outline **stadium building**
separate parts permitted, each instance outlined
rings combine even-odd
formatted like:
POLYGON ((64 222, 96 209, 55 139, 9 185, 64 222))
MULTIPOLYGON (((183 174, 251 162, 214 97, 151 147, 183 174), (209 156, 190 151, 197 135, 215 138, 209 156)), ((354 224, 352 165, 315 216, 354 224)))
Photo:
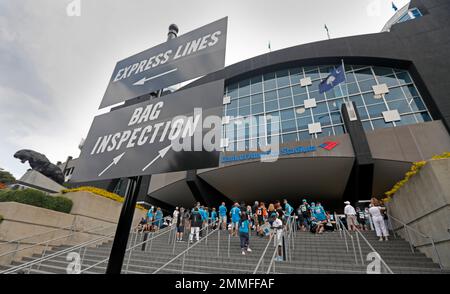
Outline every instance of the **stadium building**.
MULTIPOLYGON (((144 179, 140 197, 141 201, 167 209, 180 205, 191 207, 196 200, 209 205, 216 205, 220 202, 243 201, 248 203, 258 200, 268 202, 285 198, 296 204, 303 198, 321 201, 328 208, 342 208, 344 200, 358 201, 368 199, 372 196, 381 196, 403 177, 413 162, 424 160, 450 150, 450 77, 448 73, 450 66, 450 5, 447 1, 429 0, 412 0, 408 5, 399 10, 379 33, 334 39, 301 45, 272 52, 234 64, 197 80, 185 87, 192 87, 225 78, 223 114, 230 119, 224 119, 223 133, 227 143, 217 168, 153 175, 150 181, 144 179), (281 120, 280 133, 280 158, 275 163, 260 162, 258 152, 249 150, 263 138, 251 130, 259 127, 242 123, 242 118, 249 116, 279 116, 281 120), (319 91, 319 85, 344 59, 347 80, 322 95, 319 91), (353 102, 354 113, 343 104, 347 97, 353 102), (231 123, 245 130, 241 132, 228 131, 231 123), (246 146, 247 150, 238 152, 233 151, 237 145, 246 146)), ((124 194, 128 179, 118 179, 111 182, 75 183, 93 185, 124 194)), ((76 159, 65 164, 68 180, 76 165, 76 159)), ((126 105, 139 102, 148 97, 140 97, 126 103, 126 105)))

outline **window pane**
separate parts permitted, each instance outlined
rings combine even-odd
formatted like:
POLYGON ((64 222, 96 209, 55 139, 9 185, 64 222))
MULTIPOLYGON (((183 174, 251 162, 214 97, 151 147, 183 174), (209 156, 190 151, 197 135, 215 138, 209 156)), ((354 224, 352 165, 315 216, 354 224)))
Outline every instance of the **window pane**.
POLYGON ((403 89, 405 93, 408 98, 413 97, 419 96, 419 94, 417 90, 414 85, 410 85, 406 87, 402 87, 402 89, 403 89))
POLYGON ((388 103, 389 109, 392 110, 398 110, 399 113, 402 114, 411 112, 411 109, 407 101, 408 100, 402 99, 404 100, 399 100, 391 102, 388 103))
POLYGON ((370 93, 363 94, 363 98, 367 106, 368 105, 375 104, 383 102, 383 100, 381 98, 375 99, 374 93, 372 92, 370 93))
POLYGON ((345 129, 344 126, 335 126, 333 128, 336 136, 337 135, 341 135, 345 133, 345 129))
POLYGON ((229 116, 236 117, 237 115, 237 109, 227 109, 226 113, 228 117, 229 116))
POLYGON ((418 122, 425 122, 432 121, 432 119, 430 115, 429 116, 428 112, 421 112, 423 113, 416 114, 416 119, 417 117, 418 122))
POLYGON ((309 129, 308 128, 308 124, 311 124, 313 122, 311 117, 305 117, 301 118, 297 118, 297 122, 299 130, 309 129))
POLYGON ((317 67, 305 67, 305 76, 307 77, 311 77, 312 80, 320 79, 320 77, 319 72, 317 67))
POLYGON ((372 72, 370 68, 366 68, 361 70, 355 71, 356 80, 357 79, 358 81, 362 81, 374 78, 372 72))
POLYGON ((343 122, 342 117, 340 113, 341 112, 334 112, 332 113, 331 114, 331 120, 333 124, 342 124, 343 122))
POLYGON ((290 109, 281 111, 280 110, 281 118, 282 121, 287 120, 294 119, 295 117, 294 111, 293 109, 290 109))
POLYGON ((396 73, 396 75, 401 84, 405 84, 412 83, 412 80, 408 72, 404 71, 405 72, 400 72, 396 73))
POLYGON ((368 121, 364 122, 362 122, 364 130, 367 132, 367 131, 371 131, 373 130, 370 122, 368 121))
POLYGON ((280 108, 284 108, 291 107, 293 106, 293 102, 292 97, 287 98, 281 99, 279 100, 280 108))
POLYGON ((404 95, 400 87, 396 87, 398 88, 393 88, 389 89, 389 93, 385 95, 386 102, 387 101, 397 100, 400 99, 404 99, 405 96, 404 95))
POLYGON ((265 91, 269 90, 274 89, 276 88, 275 73, 269 73, 264 75, 264 87, 265 91))
POLYGON ((231 97, 233 100, 233 98, 237 98, 238 96, 238 85, 237 83, 229 86, 228 85, 228 90, 227 95, 231 97))
POLYGON ((290 142, 298 141, 297 140, 297 133, 290 133, 292 134, 287 134, 283 135, 283 143, 290 142))
POLYGON ((378 120, 373 120, 372 123, 375 129, 384 128, 393 127, 393 123, 387 123, 383 120, 385 119, 376 119, 378 120))
POLYGON ((332 111, 340 111, 340 108, 343 103, 343 101, 339 99, 337 100, 335 100, 327 102, 328 104, 329 110, 332 111))
POLYGON ((412 102, 411 100, 412 98, 408 98, 408 104, 409 102, 413 111, 421 111, 426 110, 426 107, 422 99, 418 97, 415 98, 414 97, 412 102))
POLYGON ((388 87, 398 86, 398 82, 394 75, 390 75, 392 76, 387 76, 377 77, 379 84, 387 84, 388 87))
POLYGON ((376 76, 384 76, 393 75, 393 70, 390 68, 374 66, 373 69, 376 76))
POLYGON ((328 112, 327 103, 323 102, 319 103, 317 103, 317 107, 314 107, 313 110, 313 114, 317 114, 326 113, 328 112))
POLYGON ((308 99, 307 95, 305 93, 304 95, 294 96, 294 101, 295 105, 302 105, 304 104, 304 100, 308 99))
POLYGON ((248 96, 246 97, 240 98, 239 101, 239 107, 248 106, 250 105, 250 97, 248 96))
POLYGON ((282 130, 284 133, 289 132, 296 131, 296 125, 295 120, 290 120, 288 121, 283 121, 282 124, 282 130))
POLYGON ((315 123, 320 122, 322 126, 332 125, 331 124, 331 120, 329 115, 327 112, 327 114, 315 115, 314 117, 314 121, 317 122, 315 123))
POLYGON ((250 79, 242 81, 239 84, 239 95, 240 97, 249 95, 250 93, 250 79))
POLYGON ((288 87, 280 89, 278 91, 279 98, 287 97, 291 97, 292 96, 291 87, 288 87))
POLYGON ((383 117, 382 112, 386 111, 387 109, 384 103, 375 105, 367 106, 367 109, 371 118, 383 117))
POLYGON ((324 101, 325 99, 325 94, 323 93, 319 93, 319 91, 316 91, 308 93, 310 94, 310 98, 312 99, 313 98, 317 100, 315 101, 324 101))
POLYGON ((346 86, 348 87, 348 92, 350 95, 355 94, 360 92, 358 87, 356 83, 350 83, 346 86))
POLYGON ((372 86, 375 85, 376 85, 376 83, 375 79, 370 79, 365 81, 359 82, 359 87, 360 85, 361 92, 365 92, 372 91, 373 93, 373 89, 372 86))
POLYGON ((357 110, 359 114, 361 120, 368 119, 369 117, 367 112, 365 108, 366 107, 358 107, 357 110))
POLYGON ((302 94, 306 93, 306 87, 301 87, 300 85, 296 85, 292 87, 293 96, 294 95, 302 94))
POLYGON ((361 95, 354 95, 356 96, 351 96, 350 99, 351 101, 355 102, 356 106, 364 106, 363 100, 361 95))
POLYGON ((258 93, 262 92, 262 76, 258 76, 251 79, 251 93, 258 93))
POLYGON ((240 108, 239 107, 239 112, 238 112, 240 116, 248 116, 250 113, 250 107, 248 106, 240 108))
POLYGON ((305 131, 303 132, 299 132, 298 134, 299 140, 309 140, 313 137, 309 134, 310 133, 305 131))
POLYGON ((251 98, 251 103, 253 104, 262 103, 263 101, 263 96, 262 94, 258 94, 256 95, 252 95, 251 98))
POLYGON ((258 104, 255 104, 251 106, 251 110, 252 114, 256 114, 261 113, 264 111, 264 107, 262 103, 258 104))
POLYGON ((233 109, 238 107, 238 100, 232 100, 230 104, 229 104, 226 106, 230 109, 233 109))
POLYGON ((334 130, 330 127, 326 128, 322 128, 322 132, 317 134, 317 136, 318 138, 323 137, 333 136, 334 135, 333 131, 334 130))
POLYGON ((275 91, 268 91, 270 92, 265 92, 265 99, 266 101, 275 100, 277 99, 277 92, 275 91))
POLYGON ((397 121, 396 124, 397 125, 402 125, 415 124, 416 122, 416 120, 414 114, 409 114, 411 115, 405 115, 401 116, 401 121, 397 121))
POLYGON ((266 112, 276 110, 279 108, 278 105, 278 101, 276 100, 272 101, 267 101, 265 102, 266 112))
POLYGON ((277 82, 278 88, 284 87, 290 85, 289 74, 288 70, 284 70, 282 71, 278 71, 277 74, 277 82))

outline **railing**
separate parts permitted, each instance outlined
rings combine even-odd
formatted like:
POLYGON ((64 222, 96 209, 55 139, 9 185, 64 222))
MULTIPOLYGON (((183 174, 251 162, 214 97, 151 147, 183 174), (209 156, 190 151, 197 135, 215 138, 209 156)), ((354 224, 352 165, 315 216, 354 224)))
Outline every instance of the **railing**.
POLYGON ((48 255, 38 259, 33 260, 17 266, 4 271, 0 272, 0 274, 9 274, 17 272, 21 270, 29 268, 28 269, 28 273, 30 272, 33 265, 36 265, 41 263, 44 261, 50 260, 56 257, 70 253, 75 251, 76 250, 80 250, 88 246, 99 243, 99 242, 103 242, 105 239, 113 237, 115 233, 112 233, 112 234, 88 241, 82 243, 60 251, 48 255))
POLYGON ((273 234, 270 234, 270 237, 266 245, 264 250, 263 251, 253 272, 253 274, 256 274, 261 266, 263 267, 264 259, 269 246, 270 245, 273 238, 273 234))
POLYGON ((343 221, 339 218, 336 218, 336 224, 340 234, 341 239, 343 237, 345 241, 345 243, 347 254, 349 251, 349 247, 347 239, 347 235, 351 242, 352 246, 355 260, 355 263, 358 264, 357 253, 356 255, 356 250, 353 237, 347 229, 342 222, 343 221))
MULTIPOLYGON (((365 265, 363 256, 360 244, 359 237, 360 237, 365 241, 366 245, 370 248, 371 252, 375 254, 377 259, 380 261, 380 265, 384 266, 385 269, 388 274, 394 274, 394 273, 382 258, 380 254, 376 251, 370 243, 359 230, 360 229, 356 229, 356 234, 359 251, 362 265, 365 265)), ((380 267, 380 273, 382 273, 381 270, 382 270, 380 267)))
POLYGON ((443 269, 443 267, 437 248, 436 248, 434 239, 432 237, 425 234, 410 226, 398 219, 394 217, 389 214, 387 214, 393 233, 394 237, 396 237, 396 231, 403 229, 405 232, 406 237, 411 249, 412 253, 415 253, 415 247, 419 247, 424 245, 422 244, 418 245, 414 243, 411 237, 410 232, 414 232, 417 235, 423 238, 430 240, 431 246, 432 246, 435 258, 441 269, 443 269), (400 224, 399 228, 395 229, 392 225, 392 220, 400 224))
MULTIPOLYGON (((115 230, 108 234, 104 233, 105 235, 95 239, 84 242, 46 256, 45 255, 46 251, 45 249, 41 257, 36 259, 17 266, 4 271, 0 272, 0 274, 8 274, 17 272, 24 269, 28 269, 28 274, 31 270, 34 265, 38 265, 38 269, 43 261, 47 261, 60 256, 79 250, 79 254, 81 255, 81 251, 84 249, 81 259, 80 266, 82 265, 86 251, 88 247, 99 243, 103 243, 107 241, 111 241, 115 234, 115 230)), ((97 226, 95 229, 91 229, 86 231, 75 232, 71 235, 78 233, 90 233, 100 230, 97 228, 102 228, 105 230, 115 229, 116 224, 106 227, 97 226)), ((50 242, 54 242, 56 240, 69 237, 67 236, 61 237, 43 242, 44 243, 50 244, 50 242)), ((43 244, 35 244, 29 247, 20 249, 21 250, 29 249, 31 247, 37 246, 43 244)), ((151 223, 157 222, 156 220, 151 223)), ((133 228, 131 231, 135 230, 133 228)), ((48 247, 46 245, 46 250, 48 247)))
MULTIPOLYGON (((209 226, 206 226, 206 227, 199 230, 199 233, 205 230, 208 232, 205 236, 201 238, 201 239, 190 246, 190 242, 188 239, 187 244, 187 248, 171 259, 153 272, 153 274, 157 274, 158 273, 172 263, 182 257, 182 261, 181 270, 177 271, 182 273, 180 274, 184 274, 185 270, 184 271, 186 255, 194 248, 204 240, 207 242, 208 237, 213 234, 217 231, 220 231, 218 226, 210 232, 209 231, 209 226)), ((218 242, 220 241, 218 236, 218 242)))
MULTIPOLYGON (((51 239, 36 243, 32 244, 32 245, 21 248, 20 249, 18 244, 16 248, 17 249, 0 254, 0 258, 6 256, 11 255, 9 264, 13 262, 17 254, 17 253, 36 248, 36 247, 45 246, 42 252, 41 258, 44 257, 49 247, 54 246, 51 244, 61 240, 68 240, 73 237, 77 234, 82 234, 98 232, 102 229, 106 230, 115 227, 115 225, 112 226, 106 227, 100 226, 96 226, 92 227, 87 230, 83 231, 79 231, 71 230, 71 233, 51 239)), ((28 238, 21 238, 22 241, 28 238)), ((58 231, 57 229, 53 231, 58 231)), ((36 235, 37 236, 40 234, 36 235)))
MULTIPOLYGON (((128 273, 129 269, 129 265, 131 260, 132 253, 136 248, 141 247, 145 245, 144 252, 151 252, 153 241, 158 238, 162 236, 169 235, 168 242, 170 243, 171 232, 174 231, 176 232, 176 226, 173 222, 171 226, 166 227, 167 230, 160 230, 157 232, 152 232, 150 233, 152 236, 146 240, 138 243, 136 242, 136 238, 132 241, 127 249, 126 248, 125 254, 127 254, 127 259, 125 265, 125 273, 128 273), (154 234, 160 232, 155 237, 154 234), (149 247, 147 246, 149 243, 149 247)), ((109 261, 109 257, 104 259, 85 268, 80 271, 80 274, 84 273, 96 267, 106 263, 109 261)), ((171 241, 175 244, 175 238, 171 241)), ((157 221, 153 221, 152 224, 156 222, 157 221)), ((136 232, 137 237, 138 232, 136 232)), ((82 268, 82 261, 81 266, 82 268)), ((166 220, 166 218, 163 219, 166 220)), ((147 234, 149 233, 144 233, 147 234)))
POLYGON ((275 258, 279 249, 279 246, 281 246, 281 253, 284 260, 292 261, 292 252, 294 248, 295 240, 294 233, 296 229, 296 221, 294 216, 288 216, 286 223, 282 231, 282 237, 281 237, 283 241, 279 244, 278 236, 276 236, 277 232, 271 232, 269 240, 264 250, 261 255, 255 268, 252 274, 256 274, 261 267, 264 273, 264 260, 266 256, 267 250, 273 238, 274 241, 274 250, 271 256, 270 261, 267 267, 266 273, 269 273, 272 268, 275 273, 275 258))

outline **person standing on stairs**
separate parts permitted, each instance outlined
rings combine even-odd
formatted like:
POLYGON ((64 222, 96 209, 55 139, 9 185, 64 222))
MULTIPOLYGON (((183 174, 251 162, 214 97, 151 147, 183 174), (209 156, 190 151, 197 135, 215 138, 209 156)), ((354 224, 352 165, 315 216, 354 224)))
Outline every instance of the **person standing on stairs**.
POLYGON ((246 255, 246 252, 250 252, 252 251, 249 246, 249 235, 250 229, 251 223, 250 225, 249 217, 246 212, 242 212, 240 216, 239 225, 239 229, 240 245, 242 253, 242 255, 246 255))
POLYGON ((192 244, 194 235, 195 233, 196 240, 198 243, 199 239, 199 234, 200 228, 202 225, 203 224, 202 217, 197 207, 196 206, 190 216, 191 224, 191 229, 189 238, 189 242, 191 242, 192 244))
POLYGON ((238 231, 239 227, 239 223, 240 219, 241 211, 238 203, 236 202, 233 207, 230 211, 230 213, 232 224, 231 233, 232 231, 232 236, 237 236, 238 231))
POLYGON ((226 230, 227 228, 227 209, 225 205, 225 202, 222 202, 221 206, 219 208, 219 217, 220 227, 221 231, 222 229, 226 230))
POLYGON ((349 201, 344 202, 346 205, 344 209, 344 213, 346 216, 347 228, 351 231, 355 231, 356 227, 357 227, 356 218, 356 212, 355 208, 351 205, 349 201))
POLYGON ((389 234, 385 224, 383 212, 386 208, 379 206, 379 204, 372 200, 371 201, 371 202, 369 210, 369 214, 371 215, 374 227, 375 227, 376 234, 379 238, 379 241, 383 241, 383 236, 385 241, 388 241, 388 238, 389 234))
POLYGON ((183 239, 184 229, 185 221, 185 217, 186 215, 183 207, 181 207, 179 212, 174 220, 174 223, 175 221, 177 231, 176 236, 176 240, 177 242, 181 242, 183 239))

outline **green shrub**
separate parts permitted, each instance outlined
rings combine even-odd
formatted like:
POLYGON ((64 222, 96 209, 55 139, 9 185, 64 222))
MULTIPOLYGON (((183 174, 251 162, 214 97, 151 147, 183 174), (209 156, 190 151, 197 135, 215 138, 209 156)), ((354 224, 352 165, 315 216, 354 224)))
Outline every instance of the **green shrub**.
POLYGON ((52 210, 66 213, 70 213, 73 203, 70 199, 60 196, 53 197, 46 194, 46 193, 31 189, 26 189, 24 190, 14 190, 0 191, 0 202, 16 202, 29 205, 48 209, 52 210))

